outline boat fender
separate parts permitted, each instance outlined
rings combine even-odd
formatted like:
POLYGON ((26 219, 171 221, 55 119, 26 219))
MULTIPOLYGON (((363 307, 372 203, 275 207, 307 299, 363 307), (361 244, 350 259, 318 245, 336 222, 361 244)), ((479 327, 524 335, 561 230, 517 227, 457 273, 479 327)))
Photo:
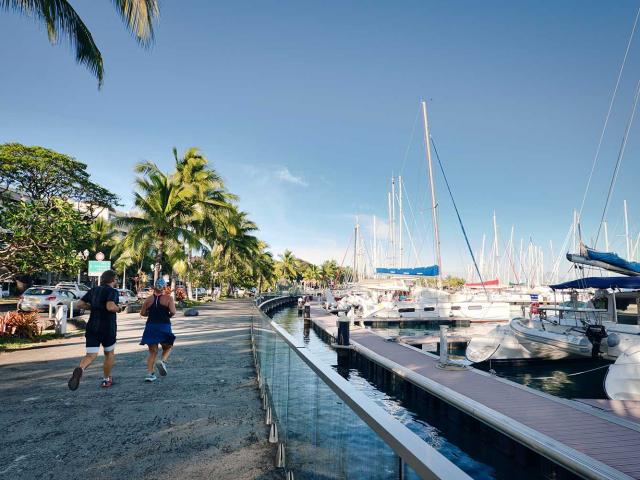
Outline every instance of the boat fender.
POLYGON ((535 315, 540 313, 539 309, 540 305, 538 302, 532 302, 530 305, 529 310, 531 315, 535 315))
POLYGON ((615 333, 612 333, 608 335, 607 339, 607 343, 608 347, 613 348, 619 345, 620 341, 619 335, 615 333))

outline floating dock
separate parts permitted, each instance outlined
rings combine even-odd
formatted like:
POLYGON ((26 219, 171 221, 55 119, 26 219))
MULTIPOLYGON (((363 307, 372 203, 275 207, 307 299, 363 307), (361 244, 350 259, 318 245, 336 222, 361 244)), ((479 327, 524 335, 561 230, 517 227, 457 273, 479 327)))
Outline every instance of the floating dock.
MULTIPOLYGON (((351 348, 361 355, 429 393, 579 476, 596 479, 640 479, 640 402, 617 402, 602 400, 567 400, 538 391, 472 368, 461 370, 447 370, 438 367, 438 357, 408 345, 391 341, 367 329, 357 327, 350 329, 351 348)), ((314 304, 311 308, 311 321, 328 335, 335 338, 337 334, 336 316, 314 304)))

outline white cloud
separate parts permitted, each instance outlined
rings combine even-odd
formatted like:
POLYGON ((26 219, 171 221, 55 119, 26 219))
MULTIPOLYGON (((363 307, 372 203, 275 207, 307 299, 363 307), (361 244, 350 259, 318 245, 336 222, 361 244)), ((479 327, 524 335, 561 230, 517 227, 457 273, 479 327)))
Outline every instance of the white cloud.
POLYGON ((282 181, 293 184, 303 186, 308 186, 308 184, 302 177, 296 176, 290 172, 287 167, 282 167, 275 172, 275 177, 282 181))

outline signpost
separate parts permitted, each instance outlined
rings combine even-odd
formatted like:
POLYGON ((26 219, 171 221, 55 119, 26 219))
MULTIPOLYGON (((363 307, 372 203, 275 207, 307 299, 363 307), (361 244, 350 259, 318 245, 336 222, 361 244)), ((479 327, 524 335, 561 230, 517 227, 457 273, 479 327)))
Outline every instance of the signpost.
POLYGON ((111 261, 88 261, 88 276, 98 277, 104 272, 111 268, 111 261))

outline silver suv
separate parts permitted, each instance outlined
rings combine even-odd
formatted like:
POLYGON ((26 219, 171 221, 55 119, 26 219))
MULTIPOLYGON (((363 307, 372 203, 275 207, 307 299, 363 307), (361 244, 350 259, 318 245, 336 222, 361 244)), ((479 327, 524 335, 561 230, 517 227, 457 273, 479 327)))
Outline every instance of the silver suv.
POLYGON ((76 302, 79 298, 75 293, 69 290, 52 286, 35 286, 26 290, 19 300, 17 306, 19 311, 49 311, 50 305, 56 306, 59 305, 66 305, 70 308, 71 301, 76 302))

